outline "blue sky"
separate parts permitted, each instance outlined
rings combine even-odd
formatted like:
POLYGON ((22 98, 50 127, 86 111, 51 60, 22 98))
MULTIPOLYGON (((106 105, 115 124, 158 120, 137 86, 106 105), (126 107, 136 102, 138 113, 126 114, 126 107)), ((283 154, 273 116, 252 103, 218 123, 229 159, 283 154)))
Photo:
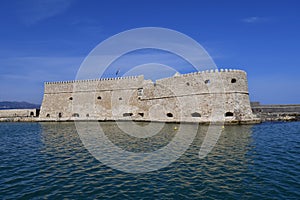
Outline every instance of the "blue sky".
POLYGON ((300 86, 300 1, 216 1, 212 0, 206 1, 169 1, 147 0, 117 1, 46 0, 40 1, 34 0, 4 1, 0 4, 0 101, 8 100, 13 101, 28 101, 34 103, 41 103, 43 92, 43 81, 49 81, 70 80, 74 79, 81 63, 91 50, 102 41, 115 34, 129 29, 141 27, 162 27, 176 30, 190 36, 202 45, 212 57, 219 68, 237 68, 247 71, 248 77, 250 97, 252 101, 259 101, 266 104, 281 104, 300 103, 300 95, 298 87, 300 86))

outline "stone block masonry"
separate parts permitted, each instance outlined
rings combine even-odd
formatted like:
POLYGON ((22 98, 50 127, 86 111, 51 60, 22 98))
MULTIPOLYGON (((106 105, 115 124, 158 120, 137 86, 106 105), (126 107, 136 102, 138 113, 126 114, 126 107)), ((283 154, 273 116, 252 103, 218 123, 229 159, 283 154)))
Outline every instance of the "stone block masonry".
POLYGON ((44 121, 95 120, 105 121, 110 120, 126 120, 149 121, 174 122, 196 122, 205 123, 223 121, 230 123, 255 123, 259 121, 252 113, 250 105, 246 73, 241 70, 234 70, 223 69, 183 74, 176 73, 173 77, 161 79, 154 82, 150 80, 145 80, 143 76, 110 78, 91 80, 84 80, 53 82, 46 82, 39 120, 44 121))
POLYGON ((4 110, 0 110, 0 118, 5 118, 22 117, 36 117, 37 115, 37 109, 6 109, 4 110))
POLYGON ((36 121, 37 118, 39 114, 39 109, 3 109, 5 110, 0 110, 0 122, 21 121, 36 121))
POLYGON ((300 121, 300 106, 299 104, 289 105, 262 105, 258 102, 251 102, 251 105, 253 113, 257 115, 263 121, 300 121))

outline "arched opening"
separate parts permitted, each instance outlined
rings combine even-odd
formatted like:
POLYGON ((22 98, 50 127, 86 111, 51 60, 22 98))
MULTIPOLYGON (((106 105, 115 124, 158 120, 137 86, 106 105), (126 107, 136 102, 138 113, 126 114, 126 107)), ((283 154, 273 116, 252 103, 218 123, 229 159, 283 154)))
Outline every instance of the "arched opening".
POLYGON ((89 117, 89 114, 86 114, 86 117, 89 117))
POLYGON ((167 113, 167 117, 173 117, 173 114, 171 113, 167 113))
POLYGON ((123 117, 128 117, 133 115, 133 113, 123 113, 123 117))
POLYGON ((232 80, 231 78, 231 83, 236 83, 237 80, 234 78, 232 80))
POLYGON ((188 82, 185 84, 188 86, 190 86, 190 83, 188 82))
POLYGON ((100 100, 103 98, 100 96, 98 96, 97 99, 100 100))
POLYGON ((46 117, 49 118, 50 118, 50 114, 47 114, 46 117))
POLYGON ((74 113, 73 112, 72 117, 79 117, 79 114, 78 113, 74 113))
POLYGON ((119 97, 119 100, 122 100, 122 97, 119 97))
POLYGON ((34 116, 34 112, 30 112, 30 116, 34 116))
POLYGON ((73 97, 69 97, 69 100, 73 100, 73 97))
POLYGON ((210 84, 210 80, 208 79, 204 81, 206 85, 207 84, 210 84))
POLYGON ((190 115, 193 117, 201 117, 201 114, 197 112, 195 112, 190 115))
POLYGON ((60 118, 62 117, 62 113, 60 112, 58 115, 59 119, 60 118))
POLYGON ((235 115, 231 112, 226 112, 225 115, 225 117, 231 117, 235 115))

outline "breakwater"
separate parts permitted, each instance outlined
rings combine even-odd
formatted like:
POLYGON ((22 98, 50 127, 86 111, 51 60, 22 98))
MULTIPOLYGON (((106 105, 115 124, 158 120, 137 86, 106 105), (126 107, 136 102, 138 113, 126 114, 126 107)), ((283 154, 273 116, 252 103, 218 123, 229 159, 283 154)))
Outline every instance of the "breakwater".
POLYGON ((251 104, 252 112, 263 121, 300 121, 300 104, 276 104, 262 105, 258 102, 251 102, 251 104))

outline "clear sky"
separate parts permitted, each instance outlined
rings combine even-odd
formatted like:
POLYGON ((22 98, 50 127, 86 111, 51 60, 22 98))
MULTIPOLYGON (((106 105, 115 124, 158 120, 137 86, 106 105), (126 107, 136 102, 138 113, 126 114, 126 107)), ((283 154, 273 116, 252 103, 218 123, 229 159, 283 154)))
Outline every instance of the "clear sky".
POLYGON ((141 27, 163 27, 173 29, 188 35, 200 43, 212 57, 219 68, 234 68, 247 70, 250 96, 251 101, 259 101, 265 104, 281 104, 300 103, 300 1, 291 1, 287 0, 275 1, 252 0, 248 1, 231 1, 199 0, 195 1, 157 0, 118 0, 93 0, 82 1, 78 0, 22 0, 16 1, 2 0, 0 6, 0 101, 26 101, 34 103, 42 103, 43 81, 73 80, 82 61, 95 46, 105 39, 115 34, 129 29, 141 27))

